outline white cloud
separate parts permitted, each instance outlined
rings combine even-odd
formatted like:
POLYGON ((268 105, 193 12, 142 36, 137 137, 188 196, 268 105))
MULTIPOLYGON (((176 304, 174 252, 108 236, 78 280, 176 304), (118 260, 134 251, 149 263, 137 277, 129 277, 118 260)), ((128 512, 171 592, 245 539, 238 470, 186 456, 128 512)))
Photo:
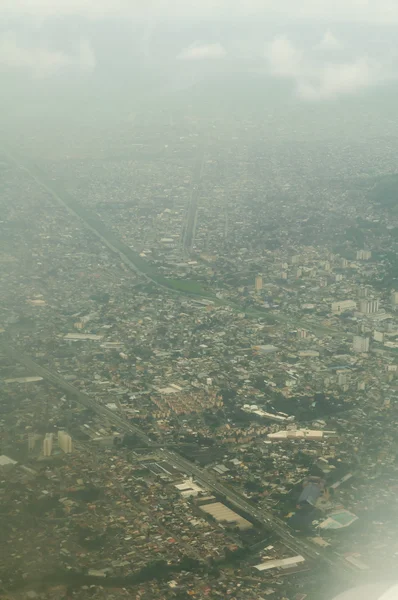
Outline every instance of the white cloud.
POLYGON ((293 45, 287 38, 281 37, 274 40, 267 49, 265 55, 270 73, 278 77, 287 79, 293 82, 296 94, 304 100, 317 101, 335 97, 345 94, 351 94, 362 89, 379 84, 397 76, 390 71, 387 66, 364 57, 356 58, 350 61, 340 62, 332 62, 323 58, 314 50, 310 53, 304 53, 293 45))
POLYGON ((336 38, 331 32, 332 31, 327 31, 324 35, 319 45, 320 48, 326 50, 334 50, 342 48, 343 45, 341 41, 336 38))
POLYGON ((333 64, 328 64, 323 67, 317 75, 317 81, 312 84, 304 79, 297 79, 297 92, 300 97, 306 100, 316 101, 335 97, 342 94, 348 94, 356 92, 363 88, 369 87, 381 82, 376 65, 371 65, 367 59, 360 59, 351 63, 333 64))
POLYGON ((81 40, 74 54, 67 54, 62 52, 51 50, 45 47, 29 47, 19 43, 16 35, 12 32, 8 32, 0 36, 0 68, 12 69, 19 68, 27 69, 34 75, 39 77, 48 76, 61 69, 66 68, 72 68, 92 71, 95 67, 95 56, 90 44, 87 40, 81 40))
POLYGON ((213 43, 215 44, 202 45, 194 44, 183 50, 178 54, 177 59, 182 60, 212 60, 225 58, 227 54, 225 48, 219 43, 213 43))
POLYGON ((271 73, 277 76, 284 77, 294 77, 296 73, 300 71, 302 67, 302 55, 286 37, 278 37, 270 45, 266 55, 268 59, 271 73))

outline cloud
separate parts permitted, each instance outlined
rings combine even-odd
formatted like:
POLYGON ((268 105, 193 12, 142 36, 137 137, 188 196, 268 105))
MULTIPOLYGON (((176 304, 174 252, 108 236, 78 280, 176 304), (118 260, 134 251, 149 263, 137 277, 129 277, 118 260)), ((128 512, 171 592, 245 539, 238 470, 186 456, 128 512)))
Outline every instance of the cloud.
POLYGON ((90 44, 87 40, 81 40, 73 54, 67 54, 63 52, 55 51, 45 47, 31 47, 20 44, 16 35, 12 32, 6 32, 0 36, 0 68, 11 69, 28 69, 34 76, 43 77, 48 76, 61 69, 68 68, 91 71, 95 68, 95 56, 90 44))
POLYGON ((266 52, 266 57, 268 58, 270 70, 273 75, 284 77, 295 77, 296 73, 300 72, 302 65, 302 55, 285 36, 277 38, 270 44, 268 52, 266 52))
POLYGON ((341 41, 336 38, 330 31, 327 31, 324 35, 320 43, 319 44, 319 48, 326 50, 333 50, 342 48, 343 45, 341 41))
MULTIPOLYGON (((365 57, 361 57, 346 61, 334 62, 327 59, 324 54, 320 55, 314 49, 310 52, 305 53, 292 44, 286 37, 280 37, 273 40, 267 49, 265 55, 269 71, 274 76, 291 80, 294 85, 296 95, 306 101, 316 101, 334 98, 346 94, 352 94, 362 89, 375 86, 397 76, 385 65, 365 57)), ((326 40, 325 46, 331 49, 337 48, 338 40, 329 32, 322 41, 326 40)))
POLYGON ((177 59, 182 60, 210 60, 221 59, 226 57, 227 53, 224 47, 219 43, 213 43, 215 44, 202 45, 194 44, 183 50, 178 54, 177 59))
POLYGON ((316 101, 336 97, 343 94, 351 94, 381 82, 383 80, 379 76, 379 70, 377 65, 373 65, 366 59, 363 58, 351 63, 333 64, 326 64, 316 75, 316 83, 310 83, 304 79, 303 80, 297 79, 297 93, 302 99, 316 101))

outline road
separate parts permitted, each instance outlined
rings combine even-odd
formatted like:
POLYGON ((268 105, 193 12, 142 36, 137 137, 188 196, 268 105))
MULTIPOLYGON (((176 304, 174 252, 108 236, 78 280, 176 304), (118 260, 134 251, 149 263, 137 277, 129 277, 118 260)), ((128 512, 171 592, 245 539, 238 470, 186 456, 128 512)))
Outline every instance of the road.
MULTIPOLYGON (((156 277, 150 273, 146 272, 143 267, 144 261, 110 231, 106 229, 104 225, 94 213, 90 214, 80 205, 66 192, 59 193, 56 188, 56 185, 47 179, 38 169, 35 165, 29 166, 24 164, 12 154, 3 149, 1 151, 5 158, 16 167, 25 172, 36 184, 47 192, 56 202, 64 207, 68 213, 79 220, 83 226, 99 239, 107 248, 120 257, 121 261, 125 264, 132 270, 141 275, 148 282, 152 283, 159 288, 173 293, 185 293, 167 284, 167 280, 160 277, 156 277)), ((190 296, 199 294, 189 293, 190 296)))
POLYGON ((196 164, 194 173, 189 206, 187 211, 187 215, 185 225, 185 229, 183 235, 183 249, 188 255, 191 253, 195 238, 197 222, 197 218, 198 204, 200 192, 200 186, 203 173, 205 157, 205 152, 203 150, 196 164))
MULTIPOLYGON (((194 476, 196 481, 208 489, 224 497, 230 503, 279 536, 283 541, 294 553, 302 555, 309 560, 325 563, 336 571, 340 577, 345 577, 350 583, 354 574, 352 567, 339 555, 326 553, 322 549, 316 550, 306 539, 294 537, 288 526, 271 512, 254 506, 244 497, 221 482, 213 475, 182 457, 175 452, 164 448, 162 452, 162 457, 167 460, 178 469, 190 476, 194 476)), ((104 417, 122 431, 136 435, 149 448, 158 444, 138 427, 128 422, 113 411, 100 404, 93 398, 82 392, 58 375, 38 364, 29 356, 12 347, 6 337, 5 339, 0 339, 0 350, 8 357, 24 365, 32 374, 39 375, 68 394, 78 403, 93 410, 99 415, 104 417)))
MULTIPOLYGON (((96 215, 88 211, 65 191, 61 193, 57 190, 56 185, 41 173, 35 165, 27 166, 7 150, 1 149, 6 159, 33 179, 38 186, 45 190, 74 217, 78 219, 85 228, 98 238, 109 250, 118 255, 124 264, 160 289, 177 294, 184 294, 189 296, 208 297, 216 298, 205 293, 183 291, 168 283, 167 279, 155 275, 151 272, 147 272, 148 264, 117 237, 113 232, 108 230, 96 215)), ((182 242, 184 251, 190 253, 195 235, 197 216, 197 206, 199 194, 199 186, 203 172, 205 155, 204 150, 197 162, 192 189, 192 195, 187 214, 186 226, 182 242)), ((295 327, 300 326, 317 332, 321 334, 345 338, 348 334, 332 328, 322 326, 302 318, 296 318, 281 314, 272 314, 271 317, 281 322, 295 327)), ((230 307, 245 313, 249 317, 266 319, 268 313, 254 309, 246 309, 231 302, 218 300, 218 304, 230 307)))

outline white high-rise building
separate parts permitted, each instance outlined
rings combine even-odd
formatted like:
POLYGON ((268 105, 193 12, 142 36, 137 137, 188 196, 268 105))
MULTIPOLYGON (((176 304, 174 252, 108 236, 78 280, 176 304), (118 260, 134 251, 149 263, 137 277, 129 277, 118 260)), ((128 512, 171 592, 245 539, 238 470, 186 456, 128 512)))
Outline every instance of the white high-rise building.
POLYGON ((357 290, 359 298, 363 298, 367 297, 369 293, 369 289, 368 287, 364 285, 360 285, 359 287, 358 285, 358 290, 357 290))
POLYGON ((398 306, 398 292, 396 291, 392 291, 391 294, 391 304, 393 309, 396 309, 398 306))
POLYGON ((357 260, 369 260, 371 257, 371 251, 365 250, 360 250, 356 252, 356 256, 357 260))
POLYGON ((365 314, 370 314, 378 312, 379 308, 379 300, 375 299, 377 300, 361 300, 359 304, 359 311, 365 314))
POLYGON ((34 449, 36 441, 36 434, 34 433, 28 433, 28 450, 31 451, 34 449))
POLYGON ((263 288, 263 280, 261 275, 257 275, 255 279, 255 291, 258 292, 262 290, 263 288))
POLYGON ((308 332, 307 330, 303 329, 298 329, 296 334, 298 338, 304 339, 307 338, 308 332))
POLYGON ((43 441, 43 455, 48 457, 51 456, 52 452, 53 440, 53 434, 51 433, 47 433, 43 441))
POLYGON ((358 336, 354 336, 353 341, 353 350, 356 352, 365 353, 369 351, 370 341, 369 337, 358 336))
POLYGON ((71 453, 72 451, 72 441, 71 436, 64 431, 58 431, 58 444, 61 449, 66 453, 71 453))

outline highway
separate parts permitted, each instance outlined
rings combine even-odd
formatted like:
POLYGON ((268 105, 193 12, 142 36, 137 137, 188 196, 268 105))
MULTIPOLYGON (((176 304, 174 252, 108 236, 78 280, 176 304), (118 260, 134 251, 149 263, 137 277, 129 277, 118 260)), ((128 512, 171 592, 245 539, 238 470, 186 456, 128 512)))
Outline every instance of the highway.
POLYGON ((94 214, 89 218, 88 213, 82 209, 70 195, 65 192, 60 194, 53 183, 42 175, 37 173, 37 169, 35 165, 29 167, 23 163, 8 151, 2 149, 1 151, 5 158, 16 167, 25 172, 36 184, 47 192, 56 202, 64 207, 68 213, 79 220, 83 226, 101 241, 107 248, 120 257, 121 261, 125 264, 133 271, 140 274, 147 282, 151 282, 159 288, 173 293, 183 293, 166 284, 160 281, 146 272, 136 263, 137 259, 134 255, 133 251, 116 237, 111 231, 106 230, 104 226, 94 214))
POLYGON ((183 249, 188 255, 191 253, 195 238, 197 222, 197 218, 198 204, 200 192, 200 187, 203 174, 205 158, 205 153, 203 149, 198 160, 197 161, 193 177, 190 201, 189 206, 187 210, 187 214, 183 236, 183 249))
MULTIPOLYGON (((334 569, 339 576, 351 582, 354 574, 353 568, 340 556, 336 554, 325 553, 321 547, 317 551, 307 540, 293 536, 290 528, 270 511, 255 507, 244 497, 219 481, 214 475, 185 459, 173 451, 162 448, 162 457, 187 475, 193 476, 199 484, 223 497, 238 509, 242 510, 256 521, 261 523, 267 528, 277 534, 294 553, 300 554, 308 560, 321 562, 334 569)), ((90 408, 116 426, 123 432, 135 434, 147 447, 158 446, 158 443, 154 441, 138 427, 128 422, 113 411, 98 403, 95 399, 84 393, 58 375, 46 368, 36 363, 32 358, 11 346, 7 338, 0 339, 0 349, 5 355, 26 367, 31 374, 40 375, 44 379, 68 394, 77 402, 83 406, 90 408)))
MULTIPOLYGON (((191 297, 198 295, 202 297, 203 295, 177 289, 167 283, 167 279, 162 280, 148 273, 142 266, 143 260, 139 263, 137 257, 132 250, 117 237, 113 232, 108 230, 94 213, 89 213, 65 191, 59 192, 54 183, 41 173, 35 165, 27 166, 7 150, 2 149, 3 156, 16 167, 25 172, 36 184, 47 192, 54 200, 65 208, 71 215, 79 220, 84 227, 99 239, 109 250, 118 255, 124 264, 160 289, 176 294, 186 294, 191 297)), ((200 184, 203 174, 205 155, 204 150, 196 165, 192 187, 191 200, 187 212, 185 227, 182 238, 182 245, 185 253, 190 254, 194 241, 197 219, 197 207, 200 189, 200 184)), ((296 318, 295 326, 301 326, 317 332, 335 337, 346 337, 347 333, 317 324, 302 318, 296 318)), ((267 319, 267 313, 259 310, 242 308, 231 302, 218 300, 218 303, 246 313, 248 317, 261 318, 267 319)), ((272 317, 281 322, 289 324, 292 318, 282 314, 273 314, 272 317)))

